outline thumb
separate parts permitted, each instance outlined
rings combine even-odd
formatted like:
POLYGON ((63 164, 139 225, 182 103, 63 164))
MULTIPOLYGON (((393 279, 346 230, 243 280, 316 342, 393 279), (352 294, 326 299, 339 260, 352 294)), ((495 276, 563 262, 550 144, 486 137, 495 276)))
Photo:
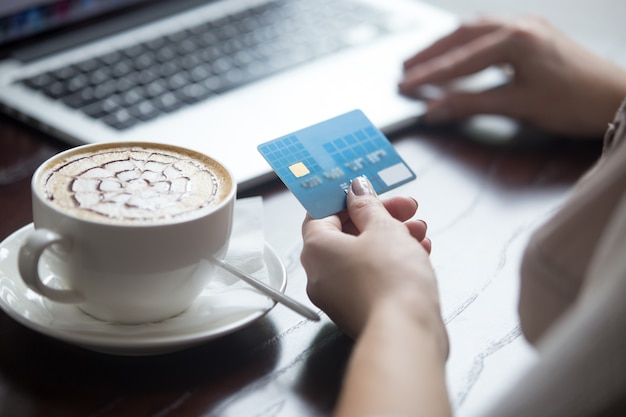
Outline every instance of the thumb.
POLYGON ((385 208, 382 202, 378 197, 370 181, 364 176, 359 176, 352 180, 347 197, 347 207, 350 218, 355 227, 361 232, 366 228, 370 228, 376 225, 384 223, 391 219, 391 216, 385 208))

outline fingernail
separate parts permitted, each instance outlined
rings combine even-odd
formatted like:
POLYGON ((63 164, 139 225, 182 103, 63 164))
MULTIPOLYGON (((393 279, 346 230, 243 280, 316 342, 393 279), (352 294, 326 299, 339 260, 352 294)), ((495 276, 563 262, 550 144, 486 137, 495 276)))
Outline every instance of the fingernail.
POLYGON ((371 184, 368 179, 364 176, 360 176, 353 179, 351 183, 351 188, 354 194, 358 196, 375 195, 375 192, 371 184))

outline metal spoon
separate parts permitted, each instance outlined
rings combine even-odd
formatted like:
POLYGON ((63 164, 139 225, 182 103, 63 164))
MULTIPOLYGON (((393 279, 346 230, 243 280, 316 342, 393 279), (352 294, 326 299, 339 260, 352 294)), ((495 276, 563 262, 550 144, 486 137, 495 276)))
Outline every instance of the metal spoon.
POLYGON ((316 312, 292 298, 278 291, 259 280, 250 274, 228 263, 216 258, 212 258, 211 261, 225 270, 236 276, 263 293, 275 301, 279 302, 296 312, 309 319, 315 321, 319 321, 320 317, 316 312))

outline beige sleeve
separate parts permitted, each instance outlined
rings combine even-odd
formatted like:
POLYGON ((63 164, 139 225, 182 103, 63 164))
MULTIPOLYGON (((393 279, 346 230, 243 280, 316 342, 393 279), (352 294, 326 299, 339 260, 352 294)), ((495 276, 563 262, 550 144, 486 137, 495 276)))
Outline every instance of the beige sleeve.
POLYGON ((586 274, 580 296, 547 332, 538 345, 539 361, 520 382, 518 386, 487 415, 496 417, 521 416, 545 417, 552 416, 622 416, 626 414, 626 193, 616 208, 599 242, 586 274))

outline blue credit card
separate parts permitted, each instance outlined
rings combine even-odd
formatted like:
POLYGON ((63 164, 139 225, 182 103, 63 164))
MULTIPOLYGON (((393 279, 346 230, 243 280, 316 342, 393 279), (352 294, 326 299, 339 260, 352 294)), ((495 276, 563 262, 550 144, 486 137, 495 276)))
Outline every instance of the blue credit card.
POLYGON ((346 193, 352 180, 359 176, 367 176, 377 193, 381 194, 417 178, 413 172, 398 154, 384 134, 358 109, 338 116, 259 145, 258 149, 279 177, 292 192, 313 218, 321 218, 338 212, 346 208, 346 193))

